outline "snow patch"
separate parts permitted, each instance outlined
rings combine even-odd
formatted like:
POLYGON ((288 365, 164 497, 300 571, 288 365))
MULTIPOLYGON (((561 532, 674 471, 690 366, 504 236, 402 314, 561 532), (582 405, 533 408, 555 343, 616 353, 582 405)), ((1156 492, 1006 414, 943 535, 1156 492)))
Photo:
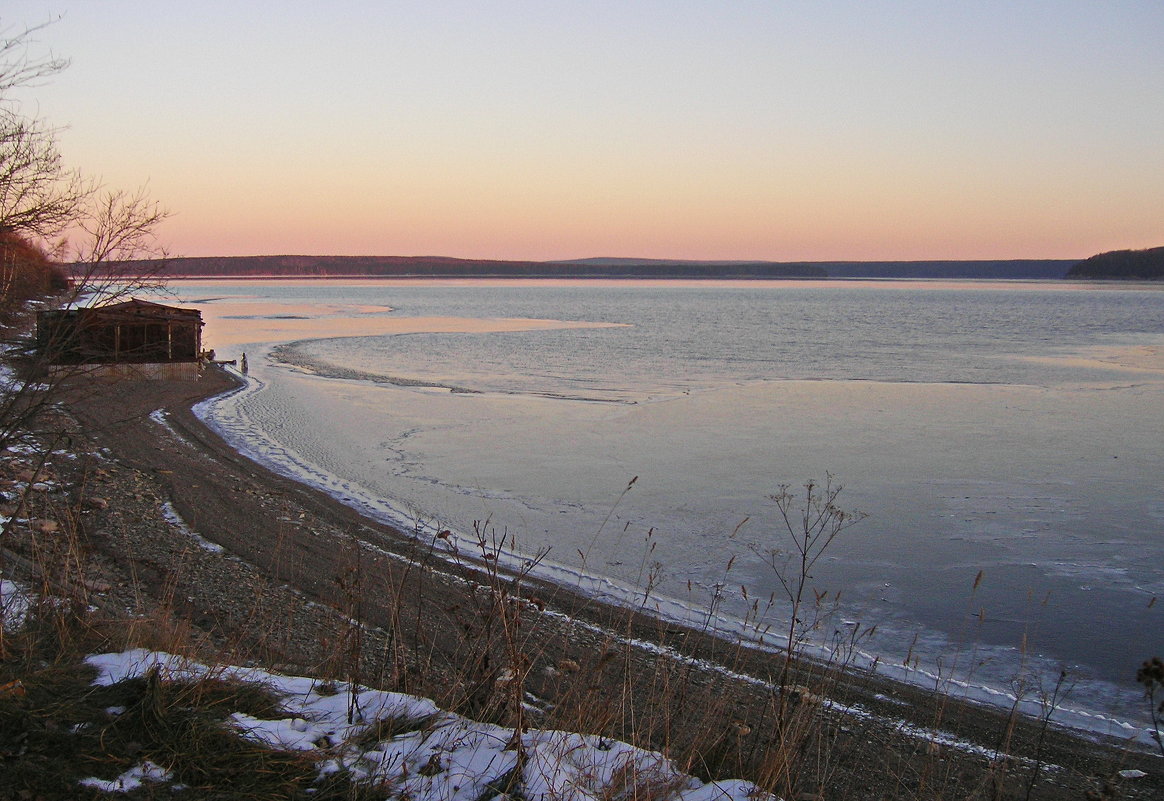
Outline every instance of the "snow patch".
POLYGON ((128 793, 139 788, 147 781, 155 783, 167 782, 172 778, 172 774, 161 767, 147 760, 123 773, 117 778, 113 780, 104 780, 96 778, 87 778, 80 781, 81 785, 108 792, 128 793))
MULTIPOLYGON (((15 582, 5 579, 0 579, 0 625, 4 630, 11 631, 19 628, 25 622, 31 603, 31 594, 27 588, 15 582)), ((7 521, 3 518, 0 524, 7 521)))
MULTIPOLYGON (((209 677, 259 683, 279 698, 285 716, 272 721, 236 712, 229 721, 244 736, 274 748, 319 755, 320 776, 345 771, 357 782, 393 786, 395 795, 419 800, 469 801, 519 788, 523 797, 581 801, 645 794, 669 801, 776 801, 749 782, 735 780, 706 783, 679 771, 672 761, 661 754, 596 736, 559 731, 529 730, 519 735, 512 729, 474 721, 439 709, 431 700, 339 682, 325 684, 311 678, 286 676, 258 669, 224 666, 212 668, 177 655, 139 649, 87 657, 86 662, 98 670, 97 685, 109 685, 156 670, 164 680, 194 680, 209 677), (380 724, 397 733, 379 740, 372 735, 380 724)), ((87 785, 110 791, 127 791, 134 780, 167 781, 168 775, 141 766, 113 781, 86 780, 87 785)))
POLYGON ((202 548, 213 553, 222 553, 226 550, 222 546, 205 539, 191 529, 169 501, 162 503, 161 511, 166 522, 178 531, 192 539, 202 548))

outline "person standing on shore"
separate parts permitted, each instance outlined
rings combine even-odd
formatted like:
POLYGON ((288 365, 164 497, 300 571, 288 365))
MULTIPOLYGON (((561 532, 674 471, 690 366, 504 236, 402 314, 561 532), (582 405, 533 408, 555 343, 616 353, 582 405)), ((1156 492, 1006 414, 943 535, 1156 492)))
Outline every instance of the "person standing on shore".
POLYGON ((244 352, 241 357, 240 364, 240 370, 242 374, 246 375, 248 372, 248 363, 246 354, 244 352))

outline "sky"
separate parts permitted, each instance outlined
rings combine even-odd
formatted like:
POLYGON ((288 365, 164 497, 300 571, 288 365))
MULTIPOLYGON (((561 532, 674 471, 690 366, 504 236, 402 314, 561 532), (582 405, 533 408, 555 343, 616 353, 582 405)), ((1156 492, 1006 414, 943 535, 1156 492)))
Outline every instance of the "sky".
POLYGON ((6 35, 55 19, 35 34, 31 52, 70 58, 68 70, 16 96, 23 110, 60 127, 59 143, 66 162, 118 189, 143 187, 170 212, 162 238, 174 255, 422 255, 539 260, 613 256, 684 259, 851 260, 1082 258, 1104 250, 1164 246, 1164 4, 1157 0, 800 1, 762 0, 399 2, 368 0, 164 3, 148 0, 3 0, 0 25, 6 35))

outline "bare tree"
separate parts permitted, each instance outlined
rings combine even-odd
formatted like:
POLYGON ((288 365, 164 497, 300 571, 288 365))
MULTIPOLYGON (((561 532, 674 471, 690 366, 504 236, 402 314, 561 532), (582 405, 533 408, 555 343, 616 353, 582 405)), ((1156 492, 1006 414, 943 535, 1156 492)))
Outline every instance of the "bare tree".
MULTIPOLYGON (((0 247, 13 267, 18 263, 14 255, 35 246, 73 269, 80 294, 60 299, 67 304, 81 295, 100 302, 116 297, 115 285, 137 289, 150 282, 166 254, 158 241, 157 230, 168 214, 141 189, 135 192, 102 189, 98 182, 65 165, 57 144, 57 130, 42 121, 24 114, 14 94, 32 88, 66 68, 69 61, 52 55, 34 53, 35 37, 48 24, 30 27, 0 29, 0 247), (140 266, 130 263, 149 259, 152 275, 142 275, 140 266)), ((0 297, 0 301, 21 301, 25 298, 0 297)))
MULTIPOLYGON (((43 121, 24 115, 14 92, 31 88, 67 67, 67 60, 34 53, 35 35, 46 26, 0 29, 0 326, 7 328, 4 361, 35 368, 38 355, 24 334, 32 324, 28 301, 35 299, 66 307, 82 300, 88 303, 108 303, 157 285, 156 276, 165 254, 157 238, 158 227, 168 214, 145 193, 101 189, 97 182, 66 166, 58 149, 56 130, 43 121), (65 270, 71 272, 71 282, 62 281, 65 270), (152 265, 145 272, 136 260, 152 265)), ((0 367, 0 450, 28 429, 52 397, 56 382, 48 382, 34 369, 15 371, 0 367)))
POLYGON ((44 241, 58 235, 75 222, 84 205, 94 194, 93 184, 82 177, 79 172, 65 168, 56 144, 55 131, 35 120, 23 119, 9 110, 0 108, 0 233, 13 233, 44 241))
POLYGON ((35 86, 42 80, 64 69, 69 62, 49 55, 38 57, 30 53, 34 34, 45 26, 15 30, 0 29, 0 235, 16 234, 27 240, 46 242, 74 224, 84 205, 94 194, 94 184, 84 179, 79 172, 65 167, 57 145, 56 131, 42 121, 24 115, 14 96, 14 90, 35 86))

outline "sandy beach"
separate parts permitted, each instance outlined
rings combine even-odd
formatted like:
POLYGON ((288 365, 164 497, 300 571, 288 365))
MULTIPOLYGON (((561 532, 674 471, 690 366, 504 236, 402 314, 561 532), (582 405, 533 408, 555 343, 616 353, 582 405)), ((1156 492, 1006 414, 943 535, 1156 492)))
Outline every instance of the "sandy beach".
MULTIPOLYGON (((274 473, 234 452, 200 422, 190 409, 198 400, 236 387, 241 379, 224 368, 210 367, 198 383, 130 382, 76 388, 66 404, 97 456, 82 463, 86 493, 107 499, 109 506, 84 524, 93 604, 113 615, 161 619, 206 655, 290 671, 353 677, 372 685, 431 697, 442 706, 483 720, 525 715, 527 725, 587 729, 675 752, 685 752, 696 742, 725 757, 719 764, 692 765, 694 771, 738 773, 740 755, 756 751, 753 742, 781 735, 763 715, 783 660, 700 632, 681 628, 524 577, 499 574, 487 543, 479 553, 453 555, 442 538, 420 538, 367 519, 337 500, 274 473), (521 711, 514 706, 513 677, 522 680, 521 711)), ((880 798, 942 786, 946 797, 993 797, 994 787, 1016 794, 1038 765, 1032 798, 1079 798, 1114 781, 1125 798, 1149 798, 1164 789, 1158 757, 1083 739, 1028 719, 1008 719, 1006 711, 960 703, 941 692, 892 683, 874 674, 808 669, 788 681, 804 690, 796 700, 820 726, 807 748, 826 757, 801 759, 804 787, 829 787, 829 798, 880 798), (1148 776, 1120 783, 1119 771, 1142 769, 1148 776)))

